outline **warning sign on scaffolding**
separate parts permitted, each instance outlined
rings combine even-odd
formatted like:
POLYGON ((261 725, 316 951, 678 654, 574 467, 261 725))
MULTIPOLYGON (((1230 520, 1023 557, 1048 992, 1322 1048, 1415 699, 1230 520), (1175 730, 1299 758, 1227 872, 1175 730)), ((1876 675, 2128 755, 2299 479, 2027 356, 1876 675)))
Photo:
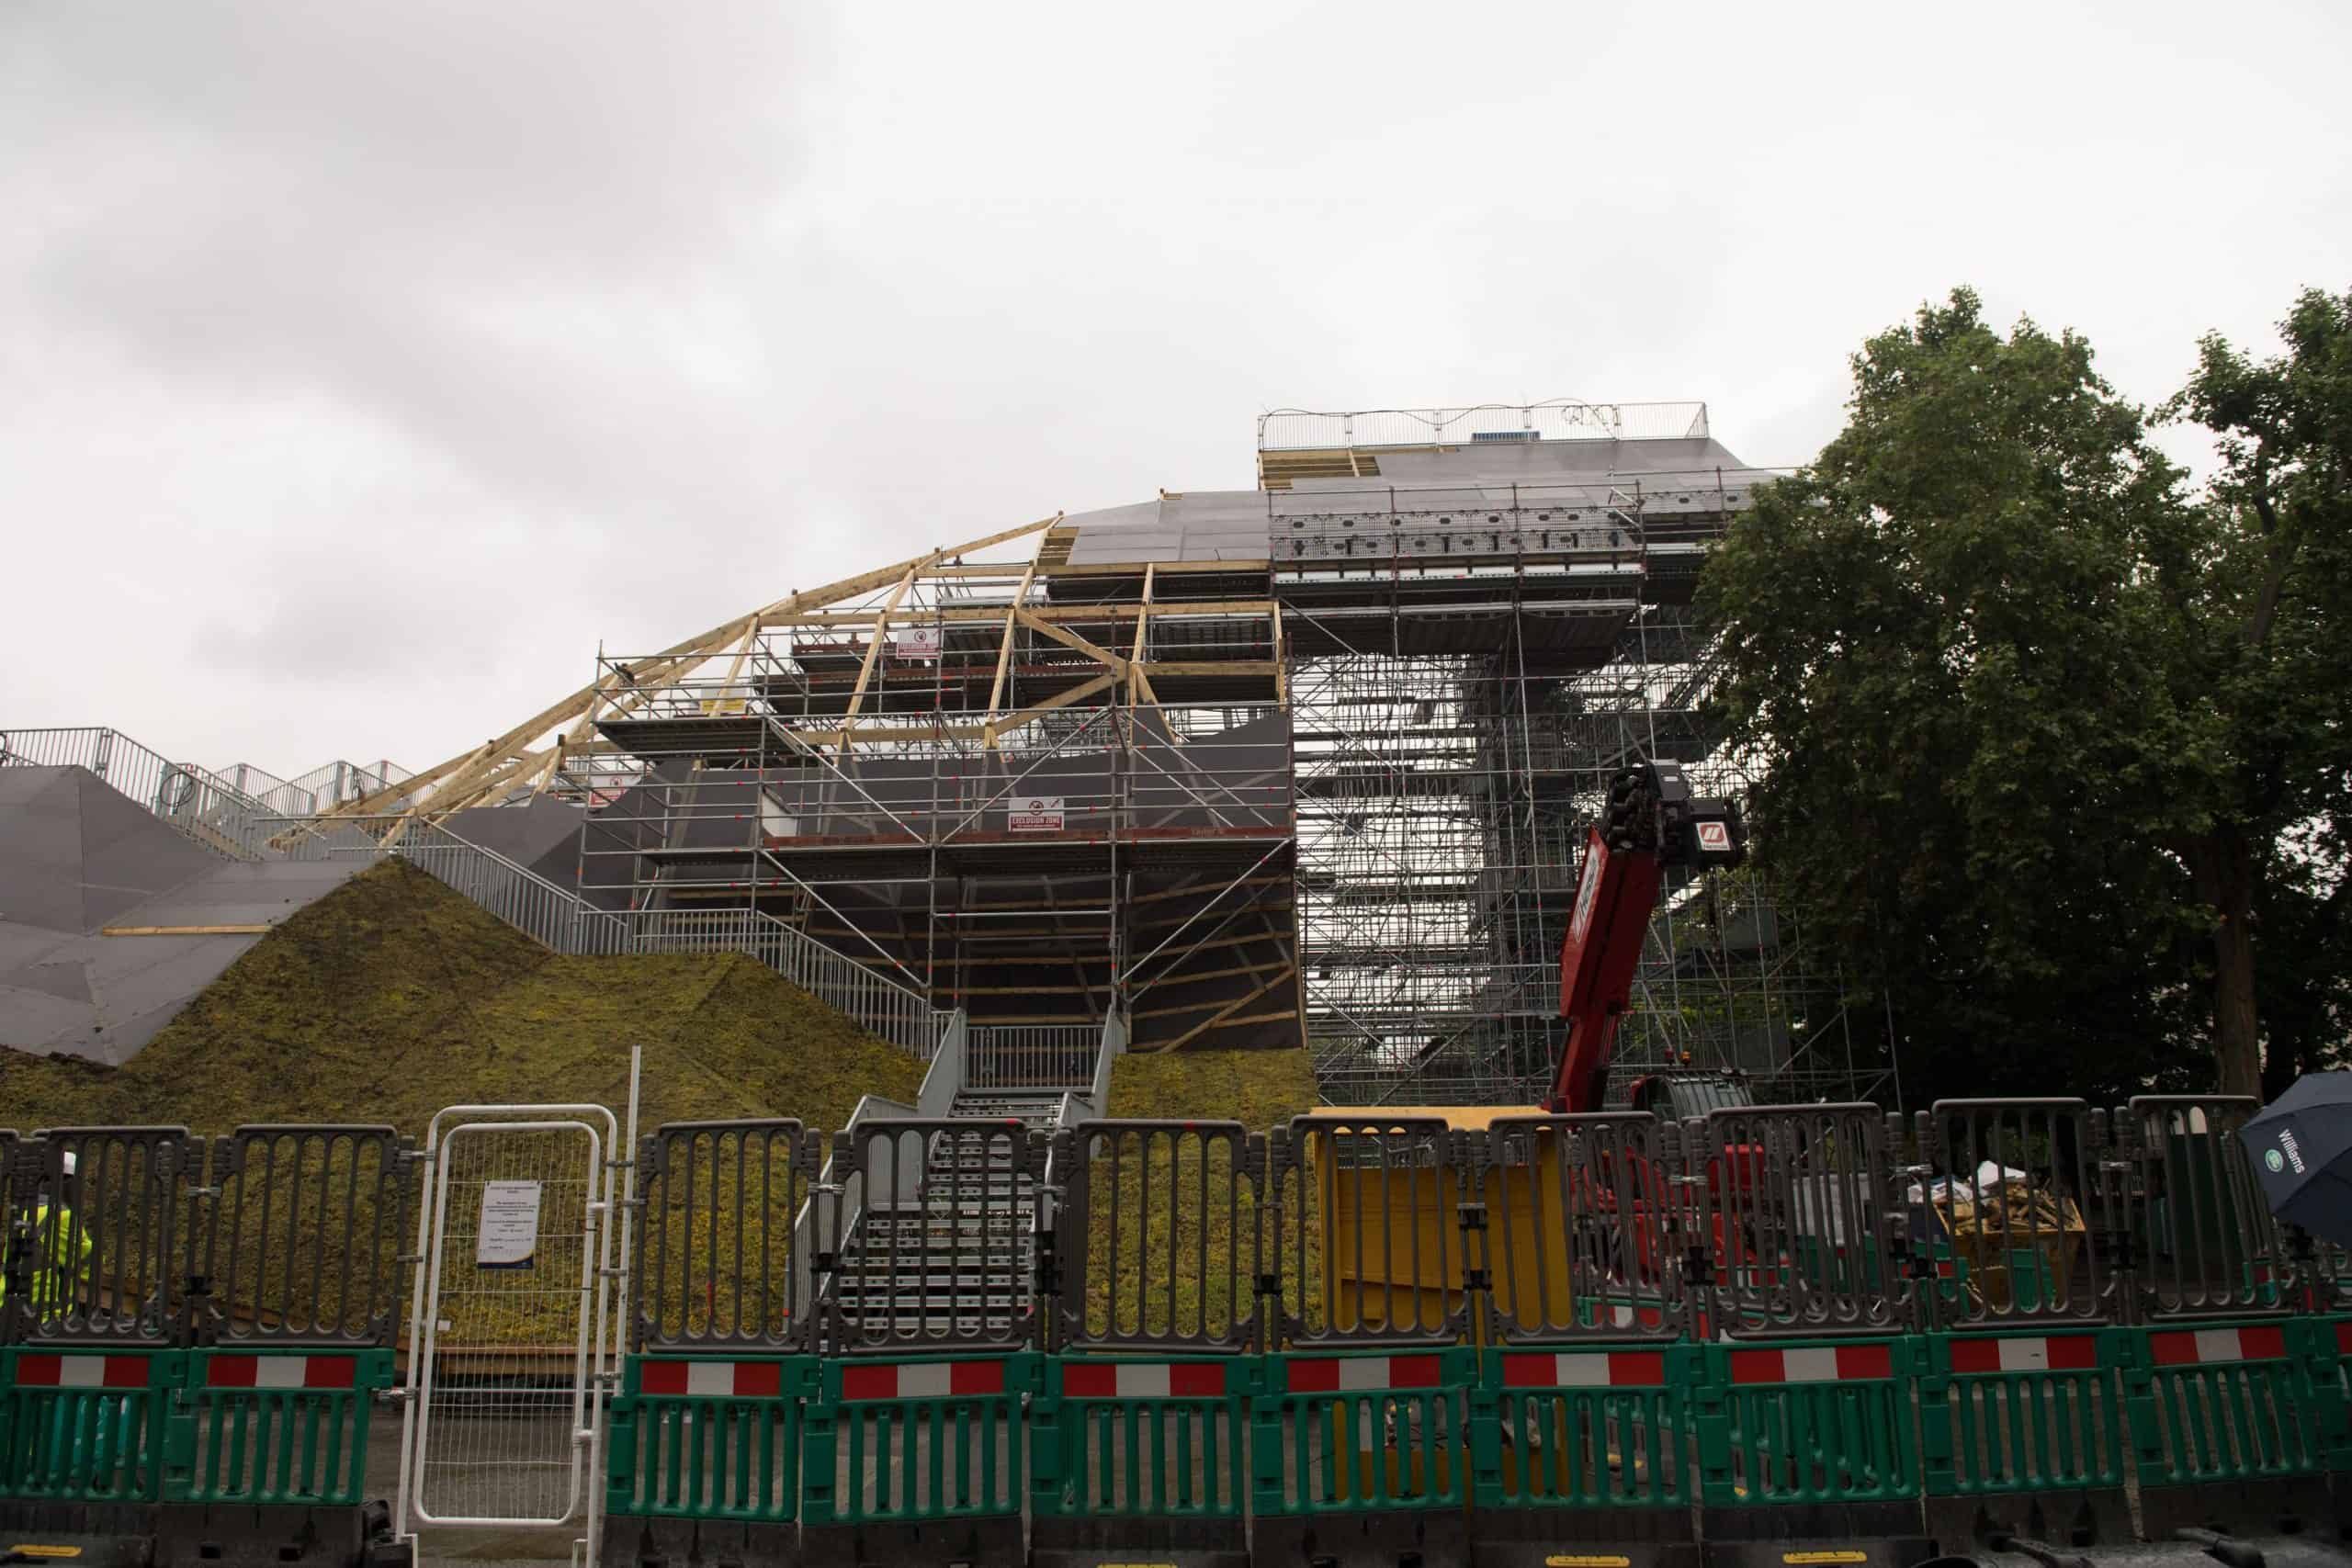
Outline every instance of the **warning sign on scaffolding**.
POLYGON ((1065 824, 1064 797, 1028 796, 1013 798, 1008 808, 1008 829, 1016 832, 1062 831, 1065 824))
POLYGON ((937 626, 895 630, 892 639, 892 653, 895 658, 904 660, 936 660, 941 656, 941 631, 937 626))

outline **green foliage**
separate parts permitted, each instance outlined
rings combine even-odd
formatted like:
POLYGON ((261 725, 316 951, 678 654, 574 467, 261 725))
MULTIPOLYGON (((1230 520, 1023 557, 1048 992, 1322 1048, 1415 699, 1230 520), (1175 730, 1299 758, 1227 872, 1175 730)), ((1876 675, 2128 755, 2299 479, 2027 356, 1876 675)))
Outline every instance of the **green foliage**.
MULTIPOLYGON (((2340 774, 2346 763, 2342 668, 2309 655, 2345 639, 2318 570, 2288 570, 2263 639, 2249 638, 2276 548, 2233 481, 2200 501, 2147 439, 2144 415, 2096 376, 2087 343, 2023 322, 2004 338, 1964 289, 1869 343, 1856 357, 1849 424, 1810 469, 1765 490, 1710 562, 1702 601, 1723 638, 1723 700, 1736 739, 1762 767, 1751 807, 1765 869, 1828 933, 1863 1005, 1892 1007, 1913 1092, 2116 1092, 2143 1085, 2211 1087, 2203 1041, 2220 999, 2223 1046, 2231 1044, 2232 939, 2249 928, 2261 864, 2278 865, 2281 836, 2311 811, 2309 792, 2249 788, 2266 765, 2295 777, 2340 774)), ((2214 343, 2186 406, 2212 422, 2234 418, 2240 384, 2266 378, 2214 343)), ((2233 476, 2258 462, 2237 450, 2233 476)))
POLYGON ((10 1126, 178 1122, 208 1134, 255 1122, 384 1122, 416 1136, 442 1105, 471 1101, 592 1100, 625 1111, 629 1045, 645 1045, 643 1127, 667 1120, 788 1115, 826 1129, 842 1126, 864 1092, 912 1099, 922 1067, 743 954, 585 958, 554 955, 432 878, 394 861, 368 871, 265 936, 130 1063, 115 1070, 0 1050, 0 1096, 10 1126))

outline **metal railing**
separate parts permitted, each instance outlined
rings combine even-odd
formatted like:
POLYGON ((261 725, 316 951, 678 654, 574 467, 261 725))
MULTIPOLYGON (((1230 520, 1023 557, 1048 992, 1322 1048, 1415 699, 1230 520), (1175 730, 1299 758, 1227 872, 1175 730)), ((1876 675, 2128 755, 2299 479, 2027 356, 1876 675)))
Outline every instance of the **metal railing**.
POLYGON ((1091 1089, 1102 1037, 1102 1026, 1098 1020, 1081 1023, 1054 1024, 972 1025, 968 1033, 968 1086, 975 1088, 1076 1089, 1085 1085, 1091 1089))
POLYGON ((1258 448, 1261 452, 1466 444, 1482 439, 1575 440, 1702 438, 1710 434, 1705 402, 1594 403, 1574 399, 1558 399, 1523 405, 1493 404, 1444 408, 1322 412, 1285 409, 1262 413, 1258 419, 1258 448))
POLYGON ((267 857, 266 823, 279 819, 277 815, 218 775, 196 764, 176 762, 109 728, 0 728, 0 766, 81 766, 207 850, 232 859, 254 861, 267 857))

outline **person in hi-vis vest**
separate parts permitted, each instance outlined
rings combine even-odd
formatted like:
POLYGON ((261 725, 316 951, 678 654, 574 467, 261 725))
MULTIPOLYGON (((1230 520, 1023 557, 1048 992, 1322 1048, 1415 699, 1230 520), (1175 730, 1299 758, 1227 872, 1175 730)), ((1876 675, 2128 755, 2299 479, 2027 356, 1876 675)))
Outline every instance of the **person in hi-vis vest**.
MULTIPOLYGON (((52 1193, 46 1179, 40 1189, 30 1218, 31 1254, 28 1262, 29 1307, 36 1319, 46 1319, 67 1310, 84 1298, 90 1273, 91 1238, 85 1227, 77 1223, 70 1201, 77 1166, 75 1153, 70 1149, 62 1155, 62 1193, 52 1193)), ((9 1286, 6 1269, 0 1267, 0 1304, 4 1304, 9 1286)))

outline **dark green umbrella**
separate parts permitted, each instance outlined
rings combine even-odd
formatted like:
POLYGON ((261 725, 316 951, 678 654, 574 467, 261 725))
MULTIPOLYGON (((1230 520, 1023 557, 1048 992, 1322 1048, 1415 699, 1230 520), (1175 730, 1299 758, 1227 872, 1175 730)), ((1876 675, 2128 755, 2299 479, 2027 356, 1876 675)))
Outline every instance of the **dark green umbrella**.
POLYGON ((2262 1108, 2240 1132, 2272 1212, 2281 1220, 2337 1247, 2352 1247, 2352 1071, 2306 1074, 2276 1100, 2262 1108))

